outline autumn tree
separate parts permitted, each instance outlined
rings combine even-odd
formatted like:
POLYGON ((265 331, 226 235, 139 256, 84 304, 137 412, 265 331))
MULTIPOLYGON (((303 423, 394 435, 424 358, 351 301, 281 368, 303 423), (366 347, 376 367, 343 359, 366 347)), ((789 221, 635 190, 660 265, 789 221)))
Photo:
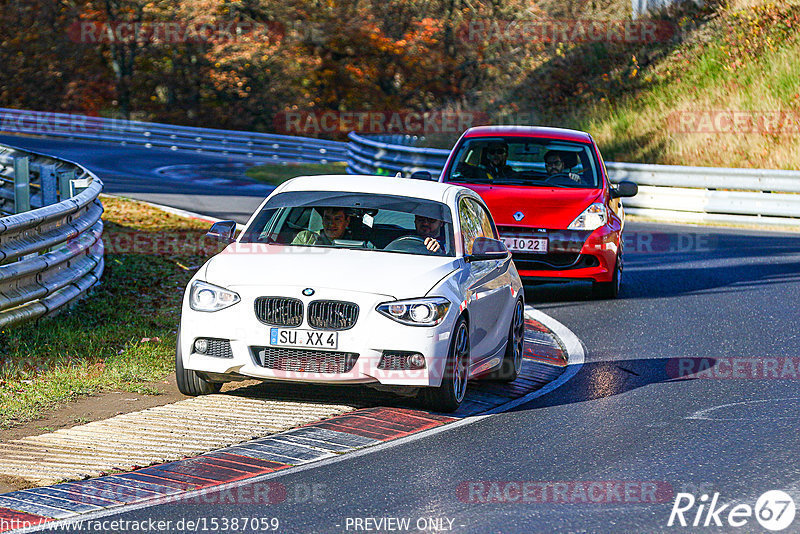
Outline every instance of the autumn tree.
POLYGON ((111 93, 103 63, 93 54, 85 55, 83 49, 75 39, 72 29, 81 7, 80 3, 67 0, 28 0, 24 1, 6 1, 0 11, 0 106, 38 110, 99 112, 111 93))

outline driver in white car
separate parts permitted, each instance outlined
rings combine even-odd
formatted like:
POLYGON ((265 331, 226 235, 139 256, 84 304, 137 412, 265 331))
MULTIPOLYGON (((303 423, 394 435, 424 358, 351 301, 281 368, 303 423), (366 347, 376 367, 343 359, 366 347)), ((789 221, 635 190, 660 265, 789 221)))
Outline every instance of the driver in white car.
POLYGON ((415 215, 415 225, 417 234, 424 239, 424 243, 427 249, 433 252, 438 252, 442 247, 440 240, 442 221, 435 218, 431 218, 420 215, 415 215))

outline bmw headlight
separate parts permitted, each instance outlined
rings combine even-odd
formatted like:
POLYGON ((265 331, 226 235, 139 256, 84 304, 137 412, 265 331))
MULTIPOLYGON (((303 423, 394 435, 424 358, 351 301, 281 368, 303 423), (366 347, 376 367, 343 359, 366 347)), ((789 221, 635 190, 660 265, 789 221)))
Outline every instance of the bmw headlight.
POLYGON ((582 212, 568 227, 569 230, 594 230, 606 224, 608 220, 608 216, 607 207, 602 203, 593 203, 582 212))
POLYGON ((191 286, 189 300, 191 309, 198 311, 211 312, 221 310, 237 303, 241 300, 237 293, 215 285, 200 281, 194 281, 191 286))
POLYGON ((435 326, 442 322, 451 304, 448 299, 441 297, 429 297, 384 303, 377 306, 376 310, 382 314, 394 320, 403 324, 415 326, 435 326))

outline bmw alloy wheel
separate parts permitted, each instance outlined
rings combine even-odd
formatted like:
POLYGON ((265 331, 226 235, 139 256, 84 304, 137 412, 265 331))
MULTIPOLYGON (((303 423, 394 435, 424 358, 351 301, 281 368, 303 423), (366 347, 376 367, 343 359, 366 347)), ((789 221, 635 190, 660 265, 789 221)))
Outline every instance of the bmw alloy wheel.
POLYGON ((513 323, 513 348, 514 352, 513 357, 513 361, 514 369, 518 372, 521 370, 524 351, 524 334, 525 330, 524 315, 524 307, 522 301, 517 301, 514 312, 513 323))
POLYGON ((462 402, 466 392, 468 379, 469 353, 470 355, 469 338, 468 329, 466 323, 462 322, 459 326, 456 336, 452 375, 453 385, 453 390, 456 402, 462 402))

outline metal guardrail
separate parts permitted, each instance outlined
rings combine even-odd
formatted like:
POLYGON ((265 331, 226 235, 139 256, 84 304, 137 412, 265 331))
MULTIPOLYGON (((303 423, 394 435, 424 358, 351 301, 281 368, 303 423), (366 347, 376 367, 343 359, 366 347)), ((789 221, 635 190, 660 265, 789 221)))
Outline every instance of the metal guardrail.
POLYGON ((0 145, 0 193, 3 213, 14 212, 0 219, 0 328, 53 314, 88 291, 100 279, 104 267, 101 217, 103 209, 98 199, 103 183, 86 169, 74 163, 0 145))
POLYGON ((266 160, 286 161, 300 163, 321 163, 347 160, 347 143, 312 138, 182 126, 77 115, 0 108, 0 132, 115 143, 122 146, 135 146, 201 153, 230 155, 259 161, 266 160))
POLYGON ((424 148, 398 144, 391 144, 372 138, 363 137, 353 132, 348 135, 350 141, 347 146, 348 173, 355 174, 386 175, 394 175, 399 172, 405 176, 417 171, 429 171, 434 177, 440 174, 449 154, 449 150, 424 148))
MULTIPOLYGON (((800 227, 800 172, 794 171, 676 166, 605 162, 612 182, 627 180, 639 184, 639 194, 624 201, 626 213, 657 220, 696 223, 706 222, 800 227)), ((399 144, 391 144, 350 133, 348 148, 348 173, 394 175, 399 172, 406 177, 416 171, 428 171, 435 177, 440 174, 449 154, 449 150, 421 148, 399 144)))

